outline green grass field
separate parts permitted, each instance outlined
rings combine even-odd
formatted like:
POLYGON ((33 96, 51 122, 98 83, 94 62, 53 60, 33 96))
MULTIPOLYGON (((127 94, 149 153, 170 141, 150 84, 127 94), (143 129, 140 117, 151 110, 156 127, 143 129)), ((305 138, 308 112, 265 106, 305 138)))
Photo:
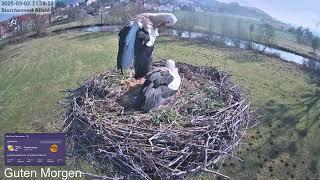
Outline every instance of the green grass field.
MULTIPOLYGON (((237 153, 244 161, 240 163, 234 160, 226 160, 222 168, 222 172, 236 179, 252 179, 256 177, 260 179, 286 179, 291 178, 300 179, 320 177, 320 137, 319 133, 320 127, 320 87, 310 81, 309 75, 301 67, 262 55, 257 55, 249 51, 233 49, 222 49, 204 44, 198 44, 169 37, 160 37, 155 48, 155 60, 161 57, 198 65, 212 65, 229 72, 233 75, 233 80, 241 86, 248 96, 254 109, 262 113, 261 123, 257 128, 249 130, 245 140, 237 153), (211 56, 214 56, 214 61, 209 60, 211 56)), ((0 51, 0 137, 6 132, 55 132, 61 123, 60 114, 62 111, 57 104, 64 98, 63 90, 74 87, 86 79, 93 75, 116 67, 117 39, 116 34, 106 33, 70 33, 29 40, 23 43, 5 46, 0 51)), ((210 179, 208 175, 203 175, 203 179, 210 179)), ((3 165, 0 165, 0 174, 2 174, 3 165)), ((0 138, 2 147, 3 138, 0 138)))

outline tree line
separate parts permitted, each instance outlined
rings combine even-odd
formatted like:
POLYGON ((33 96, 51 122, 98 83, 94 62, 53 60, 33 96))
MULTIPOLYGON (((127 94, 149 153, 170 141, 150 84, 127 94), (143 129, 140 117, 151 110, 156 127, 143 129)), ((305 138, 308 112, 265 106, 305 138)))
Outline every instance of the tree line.
POLYGON ((296 28, 290 28, 289 31, 290 32, 295 34, 297 42, 301 44, 304 44, 312 47, 315 54, 316 48, 317 50, 320 46, 320 38, 312 33, 310 29, 309 28, 305 28, 301 26, 300 26, 296 28))

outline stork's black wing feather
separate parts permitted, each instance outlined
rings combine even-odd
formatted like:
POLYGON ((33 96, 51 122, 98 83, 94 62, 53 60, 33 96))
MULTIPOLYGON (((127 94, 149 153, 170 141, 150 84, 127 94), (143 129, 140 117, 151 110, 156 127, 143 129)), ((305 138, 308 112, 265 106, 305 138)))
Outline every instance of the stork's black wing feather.
POLYGON ((147 77, 147 81, 149 81, 153 84, 153 88, 157 88, 162 85, 168 86, 166 85, 168 85, 172 82, 174 78, 169 72, 170 71, 157 70, 150 73, 149 77, 147 77))
POLYGON ((174 94, 176 91, 171 90, 168 86, 173 80, 174 78, 169 72, 169 71, 159 69, 155 69, 157 70, 152 71, 147 74, 145 83, 144 83, 142 88, 137 99, 137 104, 143 111, 148 112, 152 109, 161 105, 162 98, 166 98, 174 94))
POLYGON ((150 39, 150 37, 148 33, 144 29, 140 29, 137 33, 137 37, 140 42, 141 40, 141 44, 143 45, 146 45, 150 39))
POLYGON ((126 26, 122 28, 118 34, 119 39, 119 43, 118 45, 119 47, 117 59, 117 67, 118 71, 120 68, 122 72, 121 63, 121 61, 125 45, 125 43, 126 37, 130 30, 130 26, 128 25, 126 25, 126 26))
POLYGON ((135 73, 135 78, 141 78, 145 76, 150 71, 150 67, 152 63, 152 55, 154 47, 155 46, 150 47, 146 46, 147 42, 150 40, 150 36, 149 35, 144 29, 140 29, 137 33, 136 35, 135 48, 135 59, 134 63, 135 73))

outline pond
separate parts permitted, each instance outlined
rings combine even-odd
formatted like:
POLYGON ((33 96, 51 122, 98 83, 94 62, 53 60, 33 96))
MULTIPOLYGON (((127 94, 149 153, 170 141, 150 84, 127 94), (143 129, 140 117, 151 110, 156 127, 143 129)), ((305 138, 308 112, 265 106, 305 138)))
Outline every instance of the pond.
POLYGON ((90 32, 113 32, 115 33, 120 31, 121 30, 121 26, 111 25, 107 25, 103 26, 93 26, 84 28, 80 28, 81 31, 90 32))
MULTIPOLYGON (((313 70, 319 71, 320 73, 320 63, 312 59, 290 52, 270 47, 265 47, 264 45, 256 43, 253 43, 253 47, 258 50, 261 51, 265 48, 266 49, 262 52, 265 54, 275 54, 280 57, 280 59, 299 64, 303 65, 307 65, 312 64, 313 66, 308 68, 316 68, 313 70)), ((215 41, 218 39, 223 39, 223 43, 227 46, 232 47, 236 47, 234 39, 229 37, 224 37, 217 35, 213 35, 209 36, 209 35, 204 33, 184 31, 172 29, 168 29, 163 32, 160 33, 162 34, 176 36, 183 38, 194 39, 206 39, 211 41, 215 41)), ((88 32, 113 32, 115 33, 120 31, 122 27, 118 25, 105 25, 101 26, 96 26, 84 27, 73 29, 71 30, 73 31, 88 32)), ((243 49, 247 49, 247 48, 246 44, 249 42, 242 40, 238 40, 240 46, 239 47, 243 49)))

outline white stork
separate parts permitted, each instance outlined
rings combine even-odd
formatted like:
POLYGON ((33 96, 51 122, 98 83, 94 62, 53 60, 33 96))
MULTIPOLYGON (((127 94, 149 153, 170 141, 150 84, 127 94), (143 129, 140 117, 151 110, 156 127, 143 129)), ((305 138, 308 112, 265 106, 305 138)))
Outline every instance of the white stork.
POLYGON ((156 37, 159 36, 158 28, 166 26, 173 26, 177 22, 177 18, 173 14, 169 13, 142 13, 132 18, 129 24, 124 27, 118 34, 119 38, 119 47, 117 61, 117 67, 123 74, 123 70, 134 66, 135 72, 134 78, 139 79, 143 78, 150 70, 150 67, 152 63, 152 54, 156 37))
POLYGON ((175 94, 178 90, 180 86, 181 82, 181 78, 178 72, 178 68, 175 67, 175 62, 172 60, 167 60, 165 66, 165 67, 158 68, 150 72, 146 75, 146 80, 143 85, 137 100, 138 100, 138 104, 144 112, 148 112, 153 109, 158 107, 166 103, 166 99, 175 94))

